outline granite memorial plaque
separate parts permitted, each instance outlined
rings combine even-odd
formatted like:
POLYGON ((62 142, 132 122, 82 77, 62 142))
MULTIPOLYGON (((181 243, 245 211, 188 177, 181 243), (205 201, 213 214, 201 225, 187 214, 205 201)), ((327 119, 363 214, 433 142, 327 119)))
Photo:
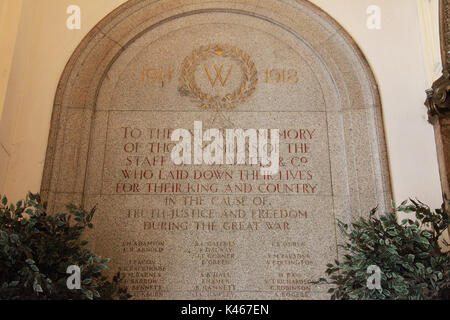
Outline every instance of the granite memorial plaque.
POLYGON ((93 231, 86 235, 96 253, 112 258, 110 269, 125 274, 125 284, 136 299, 318 299, 327 297, 325 287, 310 283, 322 276, 327 263, 339 256, 336 218, 348 222, 378 206, 382 209, 391 199, 380 103, 376 83, 365 59, 348 34, 329 16, 307 1, 151 1, 144 0, 126 2, 96 26, 79 46, 66 67, 56 96, 42 190, 49 200, 52 210, 60 210, 67 202, 77 202, 88 208, 98 204, 93 231), (173 149, 182 141, 189 142, 189 162, 174 163, 173 149), (260 144, 258 152, 251 148, 251 134, 262 133, 279 144, 260 144), (265 163, 252 161, 263 152, 279 156, 265 163), (231 133, 248 135, 243 148, 231 133), (176 141, 177 129, 190 135, 176 141), (277 168, 272 174, 263 174, 269 164, 277 168), (246 161, 237 162, 240 147, 246 161), (205 160, 208 152, 214 155, 212 163, 205 160))

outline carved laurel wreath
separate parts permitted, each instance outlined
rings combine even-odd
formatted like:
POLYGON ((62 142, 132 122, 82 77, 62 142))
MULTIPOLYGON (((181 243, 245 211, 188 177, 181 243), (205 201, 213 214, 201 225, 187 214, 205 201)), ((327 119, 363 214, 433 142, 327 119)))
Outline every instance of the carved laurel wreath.
POLYGON ((181 95, 191 97, 193 101, 201 104, 200 108, 213 108, 218 109, 231 108, 235 108, 236 104, 245 102, 255 91, 258 80, 257 71, 254 63, 249 55, 236 47, 227 44, 223 45, 218 44, 216 45, 203 46, 193 51, 191 55, 186 57, 182 65, 179 79, 180 83, 179 91, 181 95), (238 63, 242 72, 242 78, 239 87, 232 92, 228 93, 221 97, 217 95, 213 95, 203 91, 198 87, 195 78, 195 73, 198 67, 201 63, 209 58, 215 56, 219 56, 232 59, 238 63))

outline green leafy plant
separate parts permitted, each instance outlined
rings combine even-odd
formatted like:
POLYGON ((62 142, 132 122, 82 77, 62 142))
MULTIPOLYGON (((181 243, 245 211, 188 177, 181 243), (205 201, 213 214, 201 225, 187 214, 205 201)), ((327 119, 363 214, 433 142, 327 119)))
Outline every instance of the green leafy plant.
POLYGON ((416 300, 429 299, 447 299, 450 287, 449 272, 450 261, 449 252, 444 250, 449 244, 445 241, 439 241, 442 234, 447 228, 450 221, 448 211, 444 203, 441 208, 433 211, 426 205, 418 201, 411 200, 403 202, 398 208, 393 202, 393 209, 410 214, 415 213, 415 219, 405 219, 399 224, 395 213, 386 213, 380 217, 376 216, 377 208, 371 211, 369 218, 361 218, 350 226, 338 221, 338 225, 345 239, 345 244, 341 245, 345 252, 341 259, 327 265, 326 274, 328 278, 321 278, 318 283, 327 283, 332 285, 329 291, 332 299, 412 299, 416 300), (377 266, 381 271, 381 286, 377 289, 369 289, 367 282, 371 275, 368 271, 368 266, 377 266))
POLYGON ((13 204, 8 204, 7 198, 3 196, 0 206, 0 299, 41 300, 56 299, 60 300, 71 299, 127 299, 131 297, 125 288, 120 286, 121 279, 120 274, 116 274, 111 281, 103 274, 109 259, 98 256, 86 249, 87 241, 81 240, 81 236, 85 229, 93 227, 91 221, 95 211, 95 207, 89 212, 72 205, 66 206, 70 213, 46 214, 47 205, 38 194, 29 193, 25 199, 13 204), (66 273, 69 265, 77 265, 81 271, 81 289, 68 289, 67 280, 70 275, 66 273))

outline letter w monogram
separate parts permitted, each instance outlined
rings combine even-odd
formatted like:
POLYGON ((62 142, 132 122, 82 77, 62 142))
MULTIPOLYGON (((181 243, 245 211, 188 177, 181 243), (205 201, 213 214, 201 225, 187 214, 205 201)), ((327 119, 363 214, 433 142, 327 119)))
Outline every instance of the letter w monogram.
POLYGON ((223 79, 222 75, 223 65, 220 65, 220 67, 216 65, 214 65, 214 68, 216 72, 216 76, 214 80, 213 80, 208 67, 205 63, 204 67, 212 87, 214 87, 218 79, 223 87, 224 86, 225 86, 230 75, 232 70, 233 66, 231 66, 225 79, 223 79))

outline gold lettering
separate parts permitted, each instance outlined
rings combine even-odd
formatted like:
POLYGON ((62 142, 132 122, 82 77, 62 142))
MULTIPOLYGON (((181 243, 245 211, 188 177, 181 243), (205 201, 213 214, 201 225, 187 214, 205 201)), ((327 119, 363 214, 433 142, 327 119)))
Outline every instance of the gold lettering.
POLYGON ((215 87, 216 82, 219 80, 223 88, 225 86, 231 73, 233 66, 231 66, 225 79, 223 79, 222 75, 223 65, 220 65, 220 67, 216 65, 214 65, 214 68, 216 72, 216 76, 214 80, 213 80, 209 69, 207 65, 205 63, 204 68, 206 73, 208 77, 212 87, 215 87))
POLYGON ((147 81, 151 84, 157 83, 161 84, 162 87, 164 87, 165 83, 170 83, 172 82, 173 74, 173 70, 170 68, 166 70, 165 71, 162 67, 160 68, 143 68, 141 73, 142 77, 141 78, 141 82, 145 82, 147 81))
POLYGON ((281 83, 285 84, 289 83, 294 84, 298 83, 299 81, 298 71, 297 71, 293 69, 266 69, 266 73, 265 71, 266 77, 266 83, 277 83, 281 84, 281 83))

